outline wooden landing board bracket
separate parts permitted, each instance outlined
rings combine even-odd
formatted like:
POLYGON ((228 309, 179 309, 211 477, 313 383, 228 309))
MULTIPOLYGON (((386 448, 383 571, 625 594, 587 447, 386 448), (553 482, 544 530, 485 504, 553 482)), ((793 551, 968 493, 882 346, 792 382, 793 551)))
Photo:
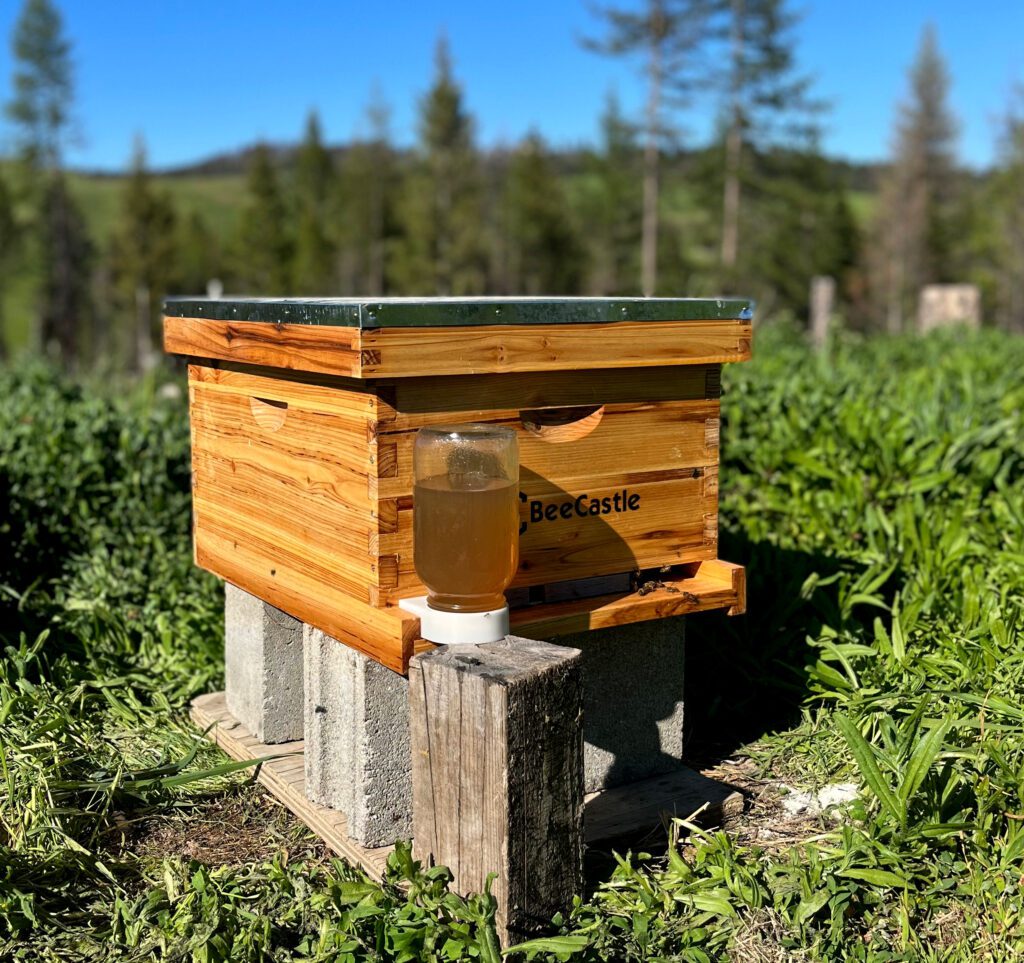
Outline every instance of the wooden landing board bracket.
POLYGON ((746 605, 745 572, 742 566, 714 559, 682 566, 680 576, 662 578, 660 586, 647 590, 643 587, 633 593, 601 596, 594 598, 531 606, 511 612, 511 624, 514 632, 542 638, 724 608, 730 615, 743 614, 746 605))
MULTIPOLYGON (((567 634, 724 608, 728 615, 744 614, 746 607, 746 578, 743 566, 715 559, 680 566, 673 574, 662 578, 660 586, 627 593, 618 593, 512 608, 510 619, 513 633, 535 638, 546 639, 567 634)), ((434 644, 419 638, 413 645, 415 653, 431 650, 434 644)))
MULTIPOLYGON (((364 870, 374 881, 382 879, 392 847, 364 848, 348 836, 345 814, 311 802, 305 796, 303 740, 269 746, 258 741, 227 709, 224 692, 214 692, 195 698, 190 709, 191 721, 231 758, 244 761, 276 757, 260 765, 258 780, 337 855, 364 870)), ((586 840, 588 847, 663 834, 666 821, 673 816, 688 817, 702 807, 701 822, 706 825, 726 825, 743 810, 742 796, 728 786, 686 768, 625 786, 585 796, 584 819, 586 840)))

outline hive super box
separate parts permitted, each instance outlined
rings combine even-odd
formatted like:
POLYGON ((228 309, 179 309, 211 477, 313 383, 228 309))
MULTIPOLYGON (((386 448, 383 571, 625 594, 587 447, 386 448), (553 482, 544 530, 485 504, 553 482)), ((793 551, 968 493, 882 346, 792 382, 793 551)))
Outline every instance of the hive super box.
POLYGON ((490 299, 168 300, 164 325, 166 351, 189 358, 196 561, 200 566, 403 673, 413 653, 425 647, 416 618, 398 608, 398 599, 425 593, 413 566, 412 444, 423 425, 470 421, 508 424, 518 432, 521 466, 521 562, 511 595, 513 631, 540 637, 712 608, 743 611, 743 569, 717 560, 717 519, 720 365, 750 358, 751 304, 739 299, 490 299))

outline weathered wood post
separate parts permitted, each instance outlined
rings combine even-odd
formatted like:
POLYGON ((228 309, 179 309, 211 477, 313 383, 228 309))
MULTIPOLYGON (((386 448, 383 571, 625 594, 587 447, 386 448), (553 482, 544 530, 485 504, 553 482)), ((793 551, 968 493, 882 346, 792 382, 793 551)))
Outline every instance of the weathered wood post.
POLYGON ((414 657, 409 666, 409 694, 412 741, 413 825, 416 856, 450 867, 457 892, 481 892, 490 873, 497 873, 492 892, 496 895, 498 928, 503 940, 517 940, 543 930, 556 912, 565 911, 583 886, 583 809, 582 662, 579 650, 509 636, 505 641, 474 646, 449 646, 414 657))
POLYGON ((825 347, 834 307, 835 289, 835 279, 829 276, 816 276, 811 279, 810 300, 810 333, 812 345, 816 351, 822 351, 825 347))

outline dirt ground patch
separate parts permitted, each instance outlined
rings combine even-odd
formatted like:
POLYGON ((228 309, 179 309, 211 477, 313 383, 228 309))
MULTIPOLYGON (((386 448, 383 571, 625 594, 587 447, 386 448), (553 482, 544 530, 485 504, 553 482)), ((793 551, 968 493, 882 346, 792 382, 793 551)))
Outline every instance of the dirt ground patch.
POLYGON ((312 858, 327 858, 329 853, 325 845, 306 831, 304 826, 281 804, 260 785, 244 787, 229 795, 201 802, 194 807, 170 815, 162 814, 125 828, 123 851, 142 858, 178 857, 195 860, 209 866, 238 865, 267 859, 282 850, 312 858))
POLYGON ((756 763, 743 757, 724 761, 713 767, 700 770, 703 775, 737 789, 744 796, 744 806, 742 814, 732 819, 723 827, 741 844, 768 848, 783 847, 815 840, 835 829, 836 819, 831 815, 807 811, 794 815, 786 811, 780 802, 788 792, 782 781, 758 777, 756 763))

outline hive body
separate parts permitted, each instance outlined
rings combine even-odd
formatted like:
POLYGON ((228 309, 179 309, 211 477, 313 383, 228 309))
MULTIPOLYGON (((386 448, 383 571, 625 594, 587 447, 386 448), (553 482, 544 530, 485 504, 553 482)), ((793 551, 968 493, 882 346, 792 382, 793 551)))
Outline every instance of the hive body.
MULTIPOLYGON (((397 608, 398 600, 425 592, 414 571, 412 446, 417 429, 425 425, 472 421, 514 427, 520 442, 521 562, 513 587, 514 625, 540 636, 738 603, 739 573, 716 561, 720 366, 749 356, 749 323, 739 318, 513 325, 353 326, 171 315, 165 321, 167 350, 188 356, 193 445, 195 546, 197 563, 302 621, 402 672, 418 645, 418 622, 397 608), (687 592, 655 589, 632 597, 631 573, 666 570, 655 582, 694 579, 687 592)), ((184 302, 168 311, 216 312, 216 302, 184 302)), ((274 302, 249 302, 265 314, 274 302)), ((294 302, 279 302, 288 318, 294 302)), ((352 302, 308 302, 341 306, 352 302)))

